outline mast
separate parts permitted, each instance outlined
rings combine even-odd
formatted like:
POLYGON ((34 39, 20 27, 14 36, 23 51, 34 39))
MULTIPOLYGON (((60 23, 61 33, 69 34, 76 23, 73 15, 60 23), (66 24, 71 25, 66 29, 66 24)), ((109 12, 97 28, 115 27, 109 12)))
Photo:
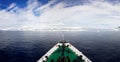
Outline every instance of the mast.
POLYGON ((62 32, 62 41, 64 41, 64 32, 62 32))

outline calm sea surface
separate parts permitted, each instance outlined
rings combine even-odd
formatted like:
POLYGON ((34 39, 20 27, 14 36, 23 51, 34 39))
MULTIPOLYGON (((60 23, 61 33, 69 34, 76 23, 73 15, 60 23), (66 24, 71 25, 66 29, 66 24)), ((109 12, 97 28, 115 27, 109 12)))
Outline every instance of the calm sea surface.
MULTIPOLYGON (((35 62, 42 56, 51 48, 60 40, 62 39, 62 32, 41 32, 37 31, 32 32, 24 31, 0 31, 0 62, 35 62)), ((82 52, 90 59, 94 62, 120 62, 120 32, 116 31, 103 31, 99 32, 91 31, 83 31, 81 32, 64 32, 65 38, 68 41, 72 44, 78 49, 82 52)))

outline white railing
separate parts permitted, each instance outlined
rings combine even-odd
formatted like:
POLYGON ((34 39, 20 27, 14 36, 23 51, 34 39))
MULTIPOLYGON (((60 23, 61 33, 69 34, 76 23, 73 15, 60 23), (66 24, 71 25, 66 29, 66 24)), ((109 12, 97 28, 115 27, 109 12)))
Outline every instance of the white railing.
MULTIPOLYGON (((69 43, 65 43, 66 46, 69 45, 69 48, 73 50, 78 56, 82 55, 83 60, 85 60, 85 62, 93 62, 89 59, 81 52, 72 45, 69 43)), ((57 43, 54 47, 49 50, 45 55, 40 58, 37 62, 42 62, 48 60, 44 57, 46 56, 49 57, 58 47, 59 44, 61 47, 62 43, 57 43)))
POLYGON ((69 48, 73 50, 78 56, 82 55, 82 57, 85 61, 86 62, 93 62, 89 59, 81 52, 72 45, 70 43, 66 43, 66 45, 69 45, 69 48))
POLYGON ((40 58, 37 62, 42 62, 48 60, 44 57, 46 56, 49 57, 58 47, 58 45, 63 45, 59 43, 57 43, 54 47, 50 49, 47 53, 40 58))

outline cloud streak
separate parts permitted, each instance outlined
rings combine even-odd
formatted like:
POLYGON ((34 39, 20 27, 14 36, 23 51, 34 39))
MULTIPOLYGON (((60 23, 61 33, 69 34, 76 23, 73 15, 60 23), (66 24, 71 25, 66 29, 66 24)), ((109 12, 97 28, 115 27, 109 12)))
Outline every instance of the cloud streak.
POLYGON ((19 8, 15 3, 12 3, 7 9, 1 10, 0 11, 0 29, 3 30, 63 30, 67 29, 72 30, 72 29, 77 30, 82 30, 84 28, 100 28, 104 29, 115 28, 118 26, 119 26, 120 21, 120 4, 112 4, 108 2, 102 0, 96 1, 90 1, 88 4, 88 2, 82 5, 78 5, 77 1, 76 0, 77 5, 75 4, 69 4, 63 1, 57 2, 57 0, 52 1, 54 0, 48 2, 48 3, 44 5, 43 6, 41 2, 41 4, 36 0, 35 1, 29 0, 27 4, 27 7, 23 8, 19 8), (60 29, 57 29, 58 28, 60 29))

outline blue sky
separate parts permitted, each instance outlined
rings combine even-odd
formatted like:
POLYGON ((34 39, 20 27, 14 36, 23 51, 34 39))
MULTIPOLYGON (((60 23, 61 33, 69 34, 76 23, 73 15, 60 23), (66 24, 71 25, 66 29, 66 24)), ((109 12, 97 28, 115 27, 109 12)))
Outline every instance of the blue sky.
POLYGON ((99 28, 106 29, 117 28, 120 24, 119 25, 120 21, 120 1, 118 0, 0 0, 0 30, 32 30, 55 29, 59 28, 59 30, 68 29, 80 29, 82 30, 84 28, 99 28))
MULTIPOLYGON (((21 8, 23 8, 27 6, 27 2, 30 0, 0 0, 0 8, 5 9, 8 7, 9 7, 10 4, 15 3, 17 3, 15 4, 21 8)), ((43 5, 48 3, 50 0, 39 0, 37 1, 43 4, 43 5)), ((33 0, 33 1, 34 1, 35 0, 33 0)))

